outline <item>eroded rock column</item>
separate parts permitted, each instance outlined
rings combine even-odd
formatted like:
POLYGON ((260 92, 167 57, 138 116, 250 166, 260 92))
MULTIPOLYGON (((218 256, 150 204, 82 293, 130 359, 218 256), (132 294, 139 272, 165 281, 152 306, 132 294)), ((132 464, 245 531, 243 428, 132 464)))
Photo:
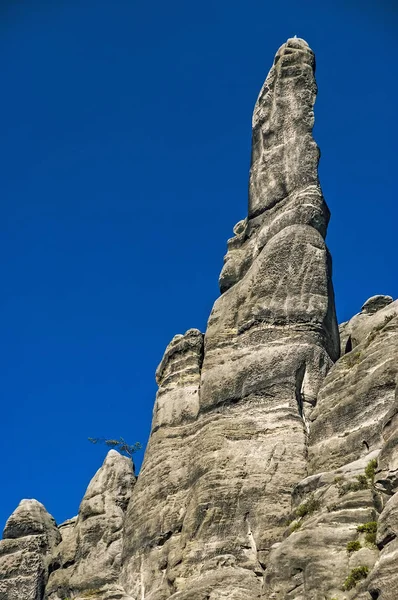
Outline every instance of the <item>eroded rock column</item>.
POLYGON ((171 371, 176 390, 165 395, 160 387, 154 415, 153 431, 139 479, 128 511, 124 550, 123 586, 135 598, 193 600, 251 600, 260 597, 264 571, 271 546, 280 540, 291 504, 291 489, 306 473, 307 438, 310 418, 322 380, 339 354, 339 336, 335 317, 330 258, 324 241, 329 215, 320 187, 317 172, 319 153, 312 135, 316 89, 313 53, 305 41, 293 38, 280 48, 254 109, 252 165, 250 173, 248 217, 234 228, 235 237, 228 242, 228 251, 220 278, 221 297, 215 302, 204 339, 204 358, 194 367, 196 389, 192 395, 192 368, 186 373, 185 349, 175 355, 171 371))
POLYGON ((103 464, 91 481, 80 505, 78 517, 71 520, 59 527, 63 540, 52 553, 50 565, 51 572, 46 589, 46 600, 64 600, 69 597, 78 600, 94 597, 98 600, 131 600, 119 584, 122 550, 122 537, 125 514, 135 480, 132 460, 111 449, 103 464))
POLYGON ((3 539, 0 543, 0 599, 5 600, 43 600, 45 586, 47 581, 49 556, 61 539, 60 535, 53 517, 48 513, 43 505, 37 501, 33 500, 22 500, 7 522, 3 534, 3 539))

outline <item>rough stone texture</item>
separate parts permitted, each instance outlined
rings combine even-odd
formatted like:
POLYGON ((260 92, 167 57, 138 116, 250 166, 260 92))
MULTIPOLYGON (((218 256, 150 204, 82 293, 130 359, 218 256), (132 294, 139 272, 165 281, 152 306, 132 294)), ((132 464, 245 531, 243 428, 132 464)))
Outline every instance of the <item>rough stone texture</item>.
POLYGON ((61 538, 54 520, 41 503, 34 500, 22 500, 17 508, 7 521, 3 534, 3 539, 0 543, 0 600, 42 600, 48 574, 47 563, 47 557, 59 542, 61 538))
MULTIPOLYGON (((398 387, 397 385, 395 401, 384 421, 383 434, 384 443, 378 459, 378 467, 375 478, 375 487, 382 495, 384 507, 378 521, 376 543, 381 552, 378 560, 363 587, 372 597, 381 600, 395 600, 398 596, 398 572, 397 568, 398 552, 398 481, 397 477, 398 459, 398 387)), ((370 597, 364 594, 363 598, 370 597)))
POLYGON ((306 427, 323 378, 339 354, 339 337, 335 317, 330 261, 324 240, 329 214, 320 189, 317 172, 319 153, 312 136, 316 90, 313 54, 304 40, 292 39, 281 47, 256 104, 253 119, 253 142, 248 218, 235 227, 235 236, 228 244, 228 252, 220 278, 221 296, 215 304, 208 323, 203 353, 187 334, 172 341, 157 373, 162 374, 154 414, 153 429, 140 476, 127 512, 122 585, 135 598, 158 600, 165 598, 191 599, 252 599, 260 596, 264 567, 270 546, 281 538, 290 505, 290 490, 306 473, 306 427))
POLYGON ((168 598, 173 593, 176 583, 183 573, 182 556, 182 529, 188 497, 192 492, 192 462, 200 457, 192 455, 193 443, 199 429, 198 425, 200 372, 203 359, 203 334, 193 328, 184 334, 175 336, 167 348, 157 371, 157 381, 159 388, 154 409, 151 435, 141 470, 128 511, 125 529, 124 571, 122 582, 134 598, 151 598, 150 590, 156 590, 156 598, 168 598))
POLYGON ((388 543, 379 556, 378 550, 367 546, 364 533, 357 532, 358 525, 379 519, 380 526, 377 542, 379 549, 391 538, 390 533, 398 527, 397 514, 391 500, 383 507, 390 494, 396 491, 396 457, 394 439, 398 439, 397 403, 394 399, 398 369, 398 302, 384 296, 376 296, 366 302, 361 312, 341 327, 341 333, 346 337, 345 346, 350 338, 349 352, 340 358, 329 372, 319 392, 317 404, 310 418, 310 432, 308 442, 309 477, 296 487, 293 494, 293 505, 313 497, 320 502, 313 514, 300 520, 300 528, 295 532, 286 531, 287 538, 272 552, 269 560, 264 591, 266 598, 316 600, 326 598, 398 598, 398 576, 393 576, 394 564, 397 556, 395 544, 388 543), (369 577, 348 593, 343 591, 343 583, 353 567, 366 566, 370 569, 369 577), (360 476, 365 477, 365 467, 378 456, 378 465, 374 483, 368 479, 365 489, 354 490, 360 476), (364 546, 359 552, 347 554, 346 542, 357 540, 364 546))
POLYGON ((398 370, 398 300, 374 313, 362 312, 352 318, 345 328, 345 334, 350 336, 352 349, 335 364, 329 373, 319 393, 316 407, 311 416, 311 432, 309 442, 309 467, 311 473, 335 468, 352 461, 374 449, 380 449, 383 444, 383 424, 386 416, 393 404, 398 370))
POLYGON ((91 481, 80 505, 78 517, 67 522, 60 526, 62 541, 53 553, 50 567, 52 571, 46 589, 46 600, 63 600, 68 597, 77 600, 84 600, 88 597, 94 597, 99 600, 129 600, 118 582, 121 567, 122 535, 125 514, 135 480, 132 461, 114 450, 110 450, 102 466, 91 481))

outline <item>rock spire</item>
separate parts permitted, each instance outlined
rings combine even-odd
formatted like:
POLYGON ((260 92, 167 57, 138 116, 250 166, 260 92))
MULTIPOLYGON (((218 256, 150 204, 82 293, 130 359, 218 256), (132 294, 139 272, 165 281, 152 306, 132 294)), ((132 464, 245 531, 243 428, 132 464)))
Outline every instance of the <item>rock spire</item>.
POLYGON ((319 153, 312 135, 316 91, 314 54, 302 39, 290 39, 279 50, 254 108, 252 163, 250 173, 248 217, 234 228, 235 237, 228 242, 228 251, 220 278, 221 296, 214 305, 203 341, 201 333, 192 329, 183 336, 176 336, 167 349, 158 372, 159 390, 155 406, 153 427, 144 463, 126 518, 122 583, 131 597, 149 600, 229 598, 252 600, 260 595, 265 565, 272 545, 280 540, 290 508, 290 489, 307 474, 306 456, 309 421, 321 383, 340 352, 331 279, 331 261, 324 241, 329 215, 319 184, 317 172, 319 153))

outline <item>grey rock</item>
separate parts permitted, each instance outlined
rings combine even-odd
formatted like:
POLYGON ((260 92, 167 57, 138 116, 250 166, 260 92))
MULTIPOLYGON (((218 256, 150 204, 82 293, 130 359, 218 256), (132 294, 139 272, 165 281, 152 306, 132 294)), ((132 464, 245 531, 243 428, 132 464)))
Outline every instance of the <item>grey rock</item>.
POLYGON ((42 600, 48 575, 48 559, 50 554, 59 542, 61 538, 54 520, 41 503, 33 500, 22 500, 17 508, 7 521, 3 535, 3 539, 0 543, 0 600, 42 600))
POLYGON ((376 487, 389 496, 398 492, 398 375, 397 375, 395 396, 395 400, 384 418, 382 434, 383 440, 383 446, 379 457, 378 468, 375 479, 376 487))
POLYGON ((290 491, 306 474, 306 446, 308 424, 322 381, 339 353, 339 336, 335 317, 330 258, 324 241, 329 215, 318 181, 317 171, 319 152, 312 136, 315 95, 314 56, 305 41, 295 38, 281 46, 254 110, 248 218, 236 225, 220 277, 221 297, 217 300, 210 315, 202 352, 199 332, 176 337, 169 346, 158 370, 159 390, 154 411, 153 428, 142 469, 128 509, 125 529, 122 585, 131 596, 148 600, 228 598, 239 600, 260 597, 266 559, 272 545, 281 540, 287 515, 290 511, 290 491))
POLYGON ((193 453, 193 442, 201 427, 198 423, 200 375, 203 358, 203 334, 192 328, 184 334, 175 336, 167 348, 156 374, 159 387, 154 408, 151 434, 140 473, 128 510, 125 527, 124 548, 124 565, 122 583, 134 598, 168 598, 173 592, 184 571, 182 560, 184 542, 182 536, 182 530, 188 499, 192 493, 191 488, 193 481, 192 462, 200 458, 193 453))
POLYGON ((269 555, 263 591, 263 597, 276 600, 295 599, 316 600, 324 598, 348 598, 343 592, 344 581, 354 567, 365 566, 372 569, 378 558, 378 549, 366 547, 365 534, 357 531, 358 526, 376 519, 378 514, 375 505, 374 493, 370 484, 363 489, 355 489, 358 475, 362 475, 368 463, 378 455, 376 451, 362 458, 333 471, 325 472, 310 476, 298 484, 293 491, 292 498, 293 509, 291 518, 296 517, 286 529, 284 540, 269 555), (358 552, 347 553, 347 544, 357 540, 362 546, 358 552), (311 507, 308 512, 299 510, 307 505, 311 507))
POLYGON ((132 461, 114 450, 110 450, 102 466, 91 481, 81 503, 78 516, 59 527, 63 540, 52 556, 51 567, 52 571, 46 589, 46 600, 63 600, 67 598, 82 600, 92 596, 99 600, 127 600, 128 596, 118 582, 121 568, 122 536, 125 514, 135 480, 132 461))
POLYGON ((315 600, 323 598, 367 598, 394 598, 390 589, 398 590, 392 573, 393 545, 380 552, 375 548, 367 547, 366 534, 356 531, 361 523, 379 520, 377 539, 379 550, 395 530, 397 517, 394 505, 387 503, 389 493, 394 493, 395 484, 397 424, 396 381, 398 370, 398 301, 386 303, 376 311, 363 311, 339 328, 342 335, 351 335, 351 346, 329 371, 319 391, 316 406, 311 414, 308 444, 308 464, 310 476, 298 484, 292 494, 293 504, 304 503, 314 496, 319 502, 313 515, 306 516, 297 532, 291 533, 287 528, 285 540, 271 553, 268 562, 264 594, 266 598, 315 600), (354 567, 366 566, 370 572, 366 580, 357 584, 349 594, 343 590, 343 583, 354 567), (364 475, 368 464, 376 459, 378 463, 373 482, 364 475), (361 543, 362 549, 349 555, 346 550, 347 542, 356 540, 361 543), (358 476, 364 483, 362 490, 358 476), (297 575, 298 569, 301 574, 298 582, 297 575), (387 581, 391 585, 387 592, 387 581), (383 596, 376 596, 383 590, 383 596))
POLYGON ((393 297, 386 295, 377 295, 370 298, 366 301, 362 307, 361 311, 362 313, 373 314, 378 311, 384 308, 393 302, 393 297))
POLYGON ((382 448, 384 442, 383 429, 386 416, 394 404, 394 400, 398 370, 398 300, 373 314, 357 314, 345 327, 345 332, 350 331, 352 342, 352 349, 338 360, 327 376, 319 393, 316 407, 311 416, 311 429, 308 452, 310 472, 314 473, 320 471, 333 469, 366 455, 369 451, 382 448))

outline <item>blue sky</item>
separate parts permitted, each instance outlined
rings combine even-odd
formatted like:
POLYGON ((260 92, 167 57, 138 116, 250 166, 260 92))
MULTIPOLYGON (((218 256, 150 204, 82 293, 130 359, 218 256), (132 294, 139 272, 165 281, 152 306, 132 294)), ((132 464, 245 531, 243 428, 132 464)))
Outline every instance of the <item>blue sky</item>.
POLYGON ((304 37, 316 52, 318 87, 315 134, 322 153, 320 173, 324 193, 332 214, 327 242, 333 254, 336 301, 340 321, 347 319, 374 293, 398 295, 396 245, 397 218, 396 173, 397 117, 396 37, 398 14, 394 1, 267 2, 258 0, 177 1, 96 0, 2 1, 0 9, 0 53, 2 57, 1 132, 0 156, 2 176, 0 233, 1 315, 0 324, 2 419, 0 478, 4 487, 0 502, 0 525, 22 498, 37 497, 59 522, 75 514, 86 486, 103 459, 106 449, 88 444, 87 436, 124 436, 128 441, 147 443, 155 392, 154 371, 170 338, 194 326, 202 330, 218 292, 217 279, 233 225, 246 215, 252 107, 278 47, 290 36, 304 37))

